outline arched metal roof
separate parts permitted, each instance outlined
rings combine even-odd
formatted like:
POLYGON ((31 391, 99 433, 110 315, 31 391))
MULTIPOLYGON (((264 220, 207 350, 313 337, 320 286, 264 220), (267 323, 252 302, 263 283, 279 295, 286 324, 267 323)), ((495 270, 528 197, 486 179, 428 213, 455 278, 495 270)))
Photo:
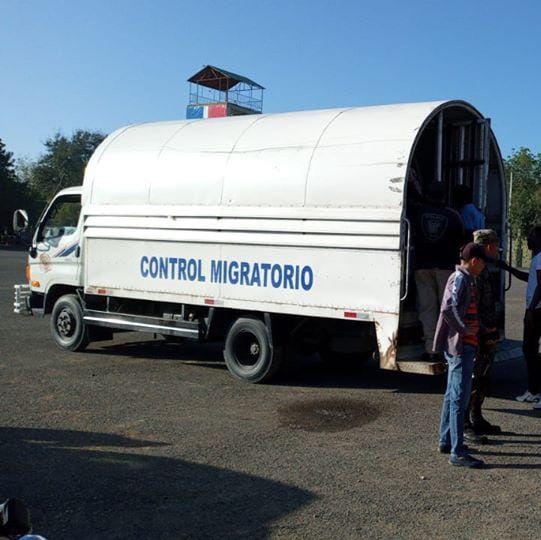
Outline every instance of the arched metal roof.
POLYGON ((440 111, 447 108, 463 108, 475 117, 483 118, 478 111, 464 101, 442 101, 352 108, 256 115, 215 119, 150 123, 125 127, 110 135, 100 146, 92 158, 86 171, 83 194, 85 203, 94 207, 102 205, 191 208, 217 215, 234 215, 241 207, 267 215, 284 215, 291 211, 319 211, 323 213, 362 211, 364 215, 388 213, 393 219, 401 212, 408 163, 418 137, 424 127, 440 111))

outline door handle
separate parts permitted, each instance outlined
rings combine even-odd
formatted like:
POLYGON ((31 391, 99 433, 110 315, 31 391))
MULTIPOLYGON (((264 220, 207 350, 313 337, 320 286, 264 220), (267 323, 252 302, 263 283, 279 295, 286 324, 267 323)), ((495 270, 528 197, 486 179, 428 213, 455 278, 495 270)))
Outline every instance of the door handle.
POLYGON ((405 300, 408 295, 409 291, 410 264, 411 239, 411 224, 408 218, 402 218, 406 226, 406 262, 405 281, 404 292, 400 300, 401 301, 405 300))
MULTIPOLYGON (((512 266, 513 254, 512 231, 512 227, 508 224, 507 231, 508 236, 509 252, 509 259, 508 263, 511 267, 512 266)), ((504 289, 505 293, 506 292, 511 289, 512 281, 512 273, 508 271, 508 278, 509 280, 507 285, 504 289)))

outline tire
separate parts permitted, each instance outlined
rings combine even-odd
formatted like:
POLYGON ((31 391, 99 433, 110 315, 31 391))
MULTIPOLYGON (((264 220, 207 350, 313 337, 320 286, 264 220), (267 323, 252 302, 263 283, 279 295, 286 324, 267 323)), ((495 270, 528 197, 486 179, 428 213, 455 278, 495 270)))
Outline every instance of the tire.
POLYGON ((52 312, 50 325, 52 336, 57 346, 64 350, 77 351, 83 351, 89 343, 89 338, 88 329, 83 319, 83 314, 80 302, 77 296, 73 294, 68 294, 59 298, 54 305, 52 312))
POLYGON ((259 383, 268 381, 276 374, 282 362, 283 352, 281 348, 274 348, 271 343, 269 330, 262 320, 251 318, 239 318, 231 326, 226 337, 224 349, 224 357, 227 366, 232 375, 241 380, 253 383, 259 383))

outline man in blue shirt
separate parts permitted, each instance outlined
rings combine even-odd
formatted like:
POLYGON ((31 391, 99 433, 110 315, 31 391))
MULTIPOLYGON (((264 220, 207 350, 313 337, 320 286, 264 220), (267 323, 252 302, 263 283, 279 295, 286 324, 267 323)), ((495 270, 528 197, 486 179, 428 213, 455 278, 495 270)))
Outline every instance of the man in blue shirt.
POLYGON ((471 187, 464 185, 460 185, 455 187, 455 194, 456 206, 458 209, 462 219, 466 233, 467 241, 472 241, 473 231, 485 229, 485 217, 481 211, 473 202, 473 195, 471 187))

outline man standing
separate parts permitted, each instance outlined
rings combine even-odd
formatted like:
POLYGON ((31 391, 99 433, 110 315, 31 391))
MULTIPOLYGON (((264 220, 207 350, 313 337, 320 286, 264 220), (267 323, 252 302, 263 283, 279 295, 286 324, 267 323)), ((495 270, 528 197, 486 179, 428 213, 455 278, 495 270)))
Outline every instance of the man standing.
POLYGON ((414 243, 414 273, 417 292, 417 309, 422 326, 425 351, 424 356, 425 360, 433 360, 433 342, 439 310, 446 283, 458 260, 457 255, 464 238, 464 228, 459 214, 454 210, 444 206, 445 192, 444 183, 433 183, 426 188, 426 202, 415 206, 412 210, 411 217, 413 227, 414 243))
POLYGON ((473 368, 478 345, 479 323, 477 296, 474 278, 480 274, 485 267, 486 255, 483 247, 474 243, 469 243, 463 249, 460 257, 461 263, 449 278, 443 298, 434 341, 434 349, 438 352, 443 351, 448 364, 448 372, 447 387, 442 406, 439 439, 439 452, 450 454, 449 464, 474 468, 482 467, 484 463, 468 454, 463 444, 464 434, 464 413, 470 398, 473 368))
POLYGON ((532 261, 528 273, 510 266, 502 261, 498 261, 498 266, 509 272, 519 279, 528 283, 526 293, 526 308, 524 318, 523 352, 527 367, 528 377, 528 387, 526 391, 514 399, 521 402, 534 403, 534 409, 541 409, 541 358, 539 354, 539 342, 541 338, 541 226, 536 226, 529 233, 527 239, 528 248, 532 251, 532 261))
POLYGON ((521 396, 516 397, 518 401, 536 402, 533 409, 541 409, 541 359, 539 355, 539 344, 541 336, 541 225, 532 229, 528 236, 528 247, 532 252, 532 259, 528 275, 526 297, 526 307, 524 319, 523 351, 527 366, 528 376, 528 390, 521 396))
MULTIPOLYGON (((470 441, 484 443, 488 441, 482 435, 501 433, 501 428, 488 422, 482 415, 482 406, 490 385, 490 371, 494 360, 499 333, 497 326, 496 301, 496 294, 488 266, 485 267, 479 276, 474 279, 477 288, 480 324, 479 345, 474 367, 470 404, 466 412, 465 423, 465 438, 470 441)), ((499 239, 495 231, 490 229, 482 229, 474 232, 474 243, 481 245, 490 259, 497 260, 499 255, 499 239)))

